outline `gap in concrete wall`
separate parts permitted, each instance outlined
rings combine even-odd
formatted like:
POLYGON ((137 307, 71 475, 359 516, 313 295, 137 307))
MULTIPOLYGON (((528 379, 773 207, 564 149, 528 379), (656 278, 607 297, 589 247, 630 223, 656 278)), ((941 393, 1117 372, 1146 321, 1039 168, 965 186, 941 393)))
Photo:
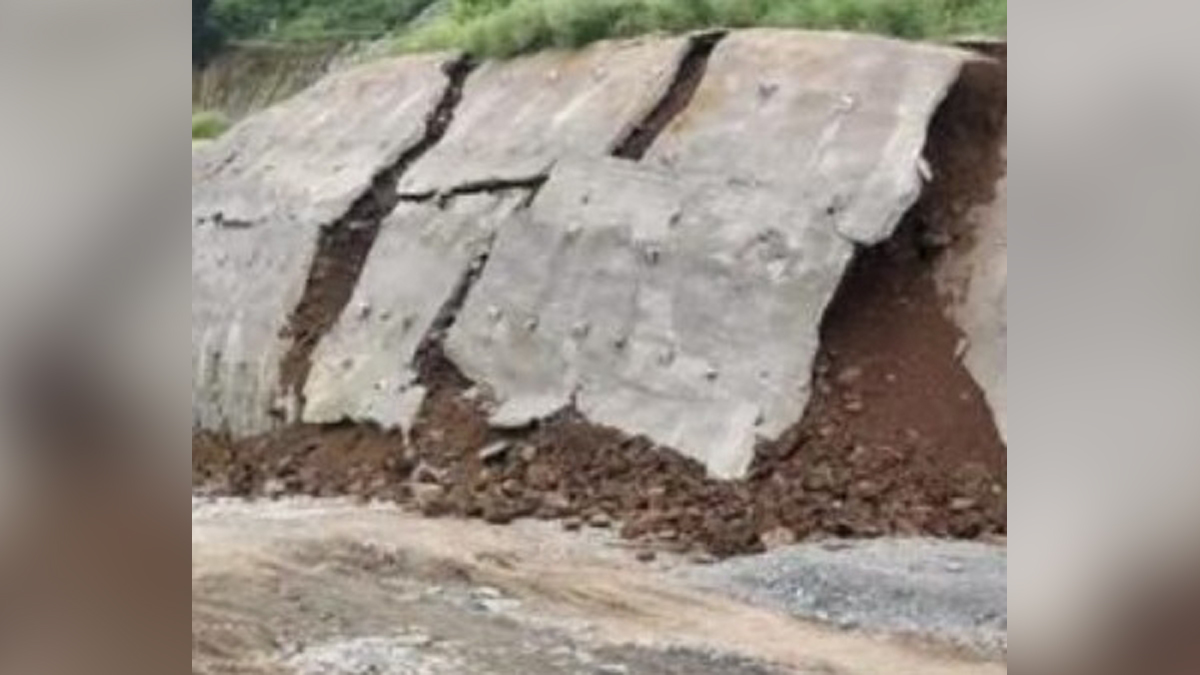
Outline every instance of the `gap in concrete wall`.
POLYGON ((663 97, 645 118, 635 125, 616 146, 612 153, 613 157, 634 161, 640 161, 665 129, 688 107, 704 78, 709 60, 717 46, 728 33, 722 32, 713 32, 693 36, 690 40, 689 49, 680 62, 672 82, 663 97))
MULTIPOLYGON (((480 254, 473 260, 449 297, 439 311, 417 350, 414 366, 418 382, 421 386, 434 387, 445 384, 445 375, 450 372, 450 381, 462 385, 468 381, 449 361, 444 352, 445 339, 453 327, 473 288, 486 269, 497 234, 493 233, 480 254)), ((524 181, 500 181, 464 186, 438 198, 439 206, 444 209, 455 196, 514 191, 522 191, 526 193, 517 210, 526 209, 531 205, 548 179, 547 175, 524 181)))
POLYGON ((281 338, 291 340, 291 345, 281 360, 280 389, 292 402, 289 422, 302 416, 304 405, 303 391, 311 368, 311 358, 319 342, 331 329, 349 302, 383 220, 399 205, 398 185, 403 173, 443 138, 453 120, 467 78, 476 65, 465 57, 445 65, 447 84, 440 100, 428 117, 423 137, 392 164, 375 176, 369 189, 355 201, 348 213, 333 224, 323 227, 300 302, 290 316, 281 338))
POLYGON ((398 198, 401 202, 414 203, 434 202, 440 209, 445 209, 452 200, 459 197, 482 194, 491 194, 512 191, 524 191, 529 194, 522 204, 523 209, 531 205, 537 194, 549 179, 551 175, 547 172, 539 175, 522 178, 484 180, 462 184, 443 192, 401 192, 398 198))

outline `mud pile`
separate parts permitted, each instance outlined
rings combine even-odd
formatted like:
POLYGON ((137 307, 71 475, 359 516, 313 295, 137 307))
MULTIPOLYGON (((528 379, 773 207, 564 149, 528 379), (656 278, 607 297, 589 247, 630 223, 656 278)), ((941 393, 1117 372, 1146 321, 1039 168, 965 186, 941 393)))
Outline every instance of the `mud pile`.
MULTIPOLYGON (((539 61, 485 68, 475 89, 452 79, 442 104, 464 98, 459 110, 435 114, 407 151, 417 162, 409 173, 404 159, 382 175, 397 191, 375 181, 376 213, 354 209, 321 237, 314 263, 339 254, 330 232, 366 232, 332 302, 307 329, 303 311, 292 311, 278 343, 267 351, 268 375, 282 355, 284 389, 297 396, 299 410, 273 411, 284 423, 265 433, 222 434, 212 422, 231 408, 228 352, 199 357, 215 374, 199 404, 201 424, 193 437, 193 484, 201 490, 245 496, 348 495, 404 502, 430 516, 458 515, 499 524, 526 517, 561 519, 566 527, 614 527, 648 546, 734 555, 806 538, 914 535, 965 538, 1006 536, 1007 451, 984 392, 961 361, 973 344, 953 320, 944 271, 976 238, 975 213, 998 199, 997 186, 1005 174, 1007 67, 1000 61, 966 58, 930 123, 923 154, 930 165, 922 195, 894 229, 878 218, 905 200, 903 184, 882 188, 877 167, 860 174, 865 155, 830 139, 857 146, 880 142, 879 129, 840 119, 881 101, 832 102, 836 113, 811 167, 839 175, 865 199, 813 197, 822 217, 839 223, 845 241, 830 250, 831 270, 841 270, 839 246, 853 254, 825 309, 825 282, 781 287, 773 284, 812 262, 777 242, 795 231, 723 229, 697 234, 747 204, 750 227, 769 228, 776 196, 807 189, 779 159, 783 143, 760 128, 737 161, 717 162, 741 138, 720 95, 745 85, 730 75, 761 54, 756 39, 793 48, 788 36, 768 35, 725 41, 706 80, 704 65, 721 37, 701 36, 689 44, 655 45, 601 71, 579 56, 551 74, 563 83, 530 104, 536 113, 513 117, 514 133, 489 146, 472 136, 505 109, 495 83, 534 83, 547 77, 539 61), (667 373, 609 372, 590 362, 596 347, 570 353, 566 371, 547 370, 580 335, 563 311, 567 307, 606 311, 584 302, 592 291, 547 302, 560 288, 541 286, 538 313, 496 334, 491 327, 518 313, 491 304, 524 296, 520 253, 547 228, 546 247, 565 251, 575 234, 556 242, 563 204, 579 203, 585 242, 595 222, 594 266, 612 271, 615 289, 634 259, 635 328, 617 338, 618 368, 627 369, 662 338, 656 318, 643 316, 642 293, 660 293, 659 256, 723 258, 672 234, 651 257, 637 240, 614 247, 604 219, 639 218, 681 198, 665 180, 708 185, 714 170, 728 171, 731 196, 712 217, 667 209, 671 226, 732 248, 739 240, 766 265, 789 264, 766 275, 730 267, 731 289, 761 291, 764 309, 731 306, 706 329, 734 340, 715 350, 681 330, 678 357, 727 358, 762 334, 771 344, 698 374, 650 356, 667 373), (614 125, 611 114, 593 116, 534 148, 518 139, 541 131, 537 106, 573 111, 624 71, 645 72, 637 60, 660 57, 675 53, 677 69, 648 74, 667 95, 654 107, 606 99, 615 110, 645 110, 643 126, 614 125), (754 460, 736 481, 712 478, 728 439, 744 433, 746 401, 761 406, 754 460), (592 176, 611 192, 647 182, 647 207, 628 214, 578 198, 580 177, 592 176), (497 424, 498 392, 537 402, 545 390, 569 402, 509 423, 497 424), (778 302, 784 287, 818 311, 813 336, 780 334, 776 327, 807 319, 778 302), (652 164, 652 171, 578 162, 581 151, 652 164), (410 298, 411 266, 429 260, 421 282, 444 290, 429 298, 410 298), (317 379, 289 365, 287 341, 299 336, 317 379), (762 429, 781 423, 798 404, 804 416, 775 434, 762 429), (393 311, 414 312, 396 327, 380 326, 393 311), (729 435, 711 448, 702 436, 708 427, 729 435), (396 411, 413 393, 417 402, 409 419, 396 411), (737 320, 758 315, 773 323, 746 327, 737 320), (318 408, 330 417, 331 424, 306 423, 318 408), (604 415, 627 424, 625 431, 600 423, 604 415), (692 420, 677 415, 694 396, 692 420), (692 444, 679 453, 667 436, 692 444), (649 433, 630 432, 645 420, 649 433)), ((780 110, 777 84, 763 83, 751 108, 768 122, 794 122, 780 110)), ((313 267, 305 291, 269 295, 272 318, 290 302, 303 309, 321 279, 313 267)), ((273 238, 295 231, 296 216, 290 215, 237 226, 273 238)), ((936 55, 918 54, 910 76, 935 81, 945 72, 936 55)), ((802 67, 837 73, 841 43, 833 57, 824 45, 802 67)), ((527 266, 554 271, 575 258, 552 257, 527 266)), ((297 249, 272 268, 274 275, 303 259, 297 249)), ((829 272, 819 267, 798 276, 801 284, 829 272)), ((780 222, 808 221, 789 206, 780 222)), ((888 152, 895 152, 906 132, 893 130, 888 152)), ((678 283, 705 278, 684 266, 678 283)), ((226 193, 209 187, 205 197, 220 203, 226 193)), ((568 273, 562 285, 594 283, 568 273)), ((268 393, 258 381, 251 390, 262 402, 268 393)), ((254 339, 270 343, 265 322, 254 339)), ((880 66, 867 58, 856 74, 880 66)))

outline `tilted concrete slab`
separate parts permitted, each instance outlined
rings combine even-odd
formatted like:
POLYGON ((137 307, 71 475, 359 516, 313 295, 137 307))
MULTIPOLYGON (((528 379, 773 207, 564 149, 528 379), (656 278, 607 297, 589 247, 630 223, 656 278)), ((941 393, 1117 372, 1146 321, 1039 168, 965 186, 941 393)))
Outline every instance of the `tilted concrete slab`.
POLYGON ((521 191, 497 195, 484 194, 455 198, 444 210, 432 204, 403 204, 384 222, 348 308, 314 353, 313 366, 305 391, 305 422, 333 423, 345 420, 373 422, 388 428, 409 429, 425 393, 417 384, 413 364, 419 347, 432 330, 441 310, 449 303, 474 266, 483 264, 479 258, 489 251, 496 228, 528 198, 521 191))
POLYGON ((557 159, 566 156, 601 156, 609 154, 618 142, 653 108, 670 87, 674 74, 688 49, 687 38, 653 39, 598 43, 577 52, 549 51, 510 61, 488 62, 469 78, 456 113, 456 122, 444 139, 406 174, 399 187, 402 193, 425 193, 449 190, 462 185, 493 181, 518 180, 544 174, 557 159))
POLYGON ((289 343, 279 335, 302 295, 321 227, 337 221, 370 186, 374 176, 423 139, 426 118, 433 112, 448 82, 441 66, 450 58, 443 55, 383 62, 330 77, 304 93, 237 126, 222 139, 193 153, 192 307, 193 420, 205 429, 226 429, 241 437, 271 429, 282 403, 276 400, 280 361, 289 343))
POLYGON ((977 208, 970 216, 972 236, 964 250, 950 250, 939 272, 939 285, 952 299, 950 312, 953 319, 963 332, 965 341, 964 363, 983 391, 992 409, 999 432, 1007 443, 1007 177, 998 182, 996 199, 990 204, 977 208))
POLYGON ((443 92, 447 79, 442 69, 455 56, 443 54, 414 58, 394 59, 331 75, 302 93, 235 126, 217 142, 197 150, 193 157, 192 218, 218 217, 224 221, 250 225, 273 223, 309 225, 330 223, 345 214, 375 176, 423 138, 427 119, 443 92))
POLYGON ((733 32, 718 45, 708 64, 708 70, 689 107, 663 132, 646 157, 647 163, 682 172, 699 172, 720 176, 731 185, 759 185, 794 194, 796 201, 816 201, 836 216, 838 231, 859 243, 871 246, 888 238, 918 198, 922 184, 920 164, 930 119, 956 80, 967 53, 958 50, 860 35, 763 29, 733 32))
POLYGON ((547 415, 574 403, 590 421, 646 436, 704 462, 716 476, 737 477, 749 467, 757 437, 774 437, 799 420, 807 402, 812 363, 817 350, 819 322, 853 254, 853 244, 838 235, 818 205, 775 191, 693 181, 612 159, 563 163, 528 210, 501 228, 490 261, 449 335, 446 354, 471 378, 490 387, 500 404, 495 417, 504 426, 547 415))

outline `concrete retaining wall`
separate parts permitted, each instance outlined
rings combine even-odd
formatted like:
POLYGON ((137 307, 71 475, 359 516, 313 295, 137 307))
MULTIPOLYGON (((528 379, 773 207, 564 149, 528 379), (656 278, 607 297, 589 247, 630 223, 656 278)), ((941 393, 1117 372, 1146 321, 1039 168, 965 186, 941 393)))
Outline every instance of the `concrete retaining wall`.
MULTIPOLYGON (((193 409, 197 426, 250 436, 292 421, 331 422, 348 419, 404 428, 419 410, 424 388, 414 364, 422 349, 434 344, 481 389, 498 427, 517 427, 571 406, 593 422, 647 437, 703 462, 715 476, 737 477, 748 469, 757 441, 778 437, 804 414, 821 321, 857 249, 889 238, 921 192, 924 144, 931 119, 972 53, 863 36, 758 30, 715 37, 602 43, 579 53, 552 52, 477 68, 447 99, 446 56, 398 59, 335 75, 291 101, 249 119, 193 159, 193 409), (311 368, 292 400, 280 381, 280 363, 296 340, 287 330, 302 296, 313 292, 321 229, 369 229, 369 253, 348 278, 356 285, 311 352, 311 368), (633 133, 649 145, 634 156, 620 151, 633 133), (353 209, 366 198, 388 206, 386 214, 353 209), (433 139, 429 125, 447 125, 433 139)), ((995 325, 965 314, 971 362, 1003 420, 1003 359, 997 377, 995 325)), ((985 264, 989 285, 975 287, 991 299, 997 274, 985 264)), ((1004 221, 1003 195, 991 220, 1004 221)), ((983 302, 1004 317, 1006 306, 983 302)))

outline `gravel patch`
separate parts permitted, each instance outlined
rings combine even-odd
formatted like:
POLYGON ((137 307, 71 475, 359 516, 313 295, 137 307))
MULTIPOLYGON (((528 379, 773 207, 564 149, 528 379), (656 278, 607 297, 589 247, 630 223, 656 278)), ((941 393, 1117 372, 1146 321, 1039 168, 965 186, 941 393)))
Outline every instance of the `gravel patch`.
POLYGON ((682 572, 690 581, 753 603, 786 611, 798 617, 820 621, 847 630, 915 636, 961 647, 986 658, 1003 659, 1007 656, 1007 549, 978 543, 919 540, 880 540, 867 542, 828 542, 787 547, 759 556, 736 559, 703 568, 689 568, 682 572))

